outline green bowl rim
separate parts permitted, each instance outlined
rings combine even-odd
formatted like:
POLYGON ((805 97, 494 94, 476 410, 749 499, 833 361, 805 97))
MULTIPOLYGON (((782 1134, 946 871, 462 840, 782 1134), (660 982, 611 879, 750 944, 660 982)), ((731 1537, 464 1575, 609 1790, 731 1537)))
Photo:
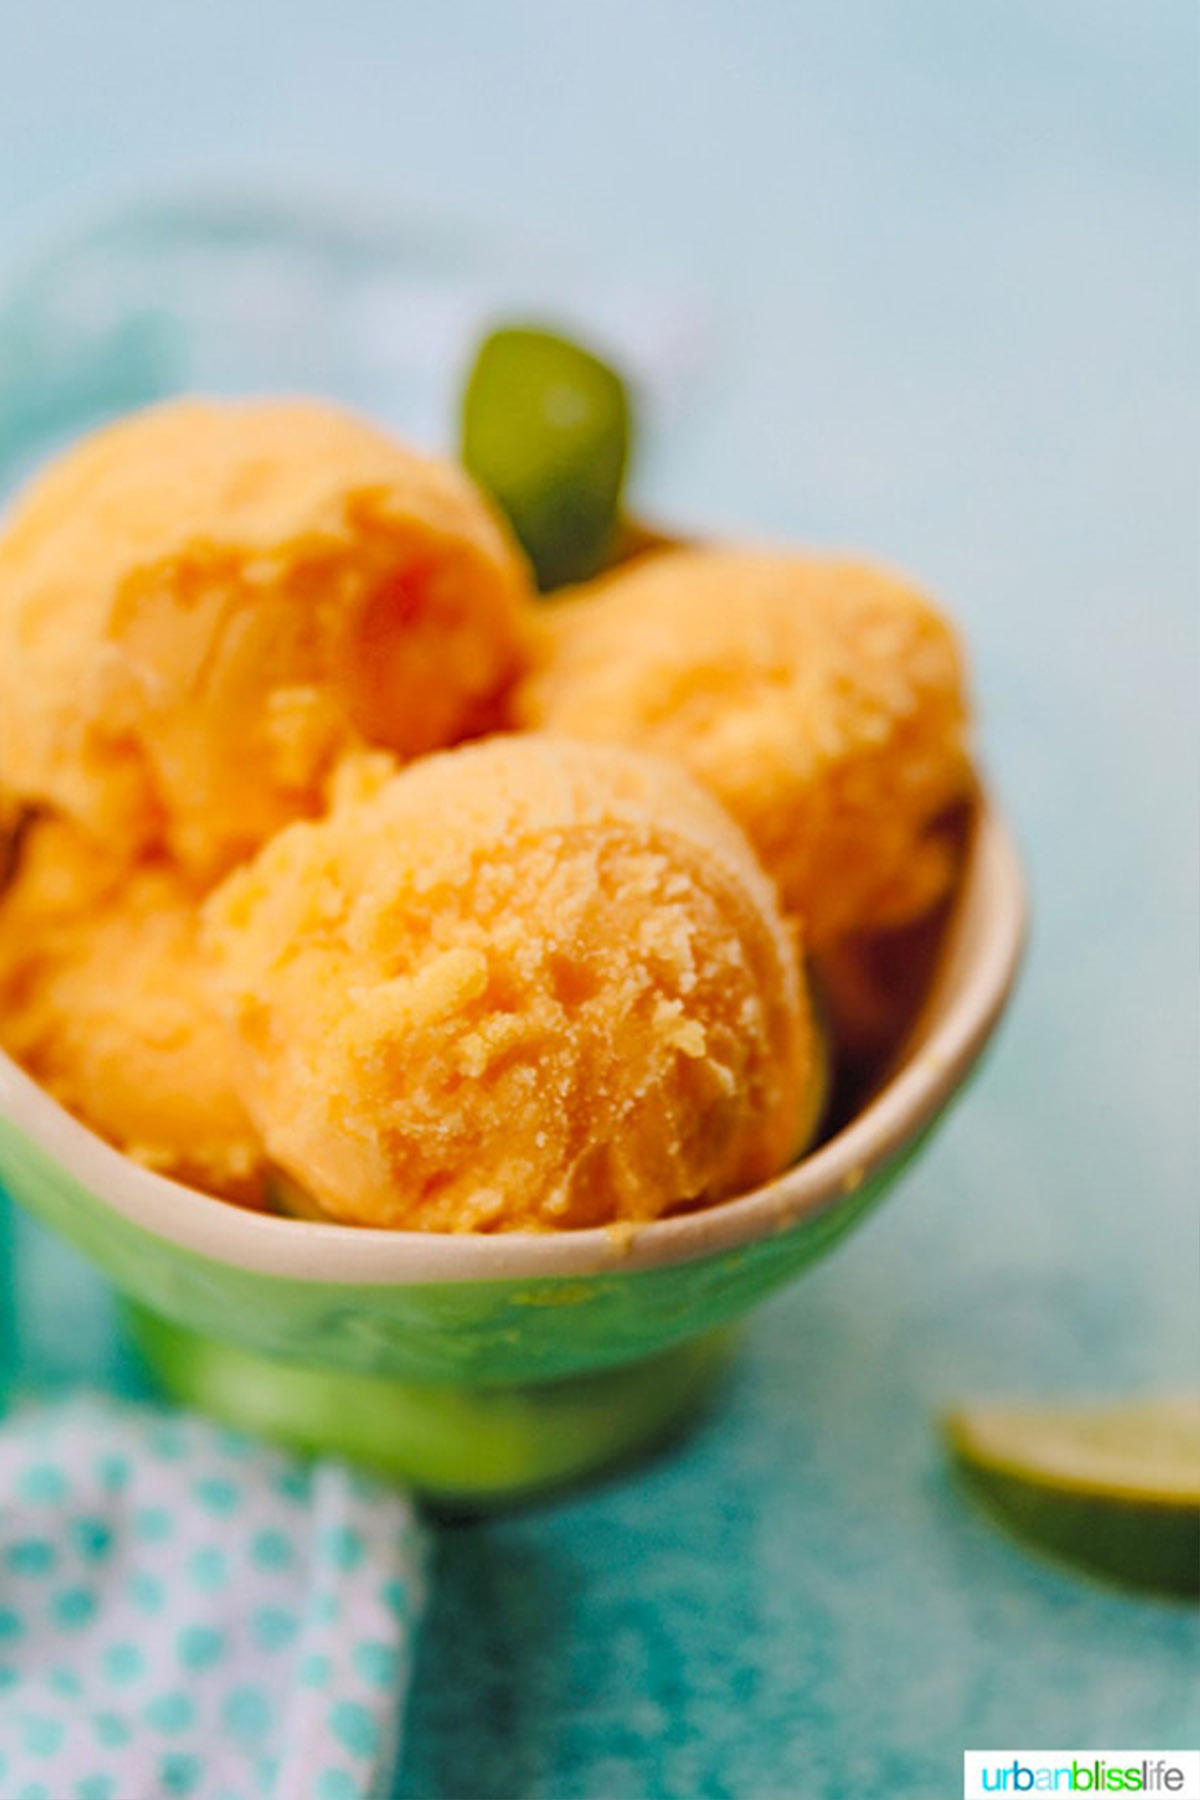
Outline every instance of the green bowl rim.
POLYGON ((1007 826, 984 796, 937 975, 911 1038, 890 1080, 844 1129, 769 1184, 700 1211, 659 1220, 628 1232, 602 1227, 551 1234, 460 1235, 394 1231, 301 1221, 248 1211, 211 1198, 133 1163, 73 1118, 10 1059, 0 1052, 0 1114, 56 1161, 103 1205, 162 1240, 219 1263, 267 1275, 334 1284, 400 1285, 556 1277, 574 1278, 695 1261, 788 1230, 797 1223, 848 1203, 873 1172, 892 1161, 940 1110, 977 1060, 1002 1014, 1016 977, 1026 936, 1028 899, 1018 850, 1007 826))

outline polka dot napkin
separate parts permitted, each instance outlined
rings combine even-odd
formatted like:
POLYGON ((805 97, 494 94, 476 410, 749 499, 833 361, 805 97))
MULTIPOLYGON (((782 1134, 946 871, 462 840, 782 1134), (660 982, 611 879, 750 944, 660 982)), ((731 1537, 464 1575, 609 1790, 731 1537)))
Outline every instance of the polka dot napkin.
POLYGON ((359 1800, 386 1793, 398 1748, 412 1647, 423 1599, 426 1544, 409 1501, 332 1462, 303 1463, 190 1417, 82 1398, 13 1414, 0 1430, 0 1794, 7 1800, 359 1800))

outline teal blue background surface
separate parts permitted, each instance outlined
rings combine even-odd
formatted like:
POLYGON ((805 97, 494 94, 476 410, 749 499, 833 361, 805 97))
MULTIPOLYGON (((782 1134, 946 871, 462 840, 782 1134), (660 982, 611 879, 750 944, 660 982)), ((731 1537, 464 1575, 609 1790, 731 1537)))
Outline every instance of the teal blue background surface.
MULTIPOLYGON (((721 1403, 686 1444, 584 1495, 495 1522, 446 1527, 399 1793, 425 1800, 935 1796, 957 1792, 964 1747, 1197 1744, 1194 1613, 1092 1587, 1025 1556, 961 1502, 942 1466, 933 1423, 942 1404, 976 1392, 1107 1393, 1194 1382, 1197 1013, 1194 988, 1197 362, 1197 12, 1191 0, 954 0, 612 4, 211 1, 203 8, 48 0, 6 15, 0 59, 0 257, 9 260, 88 205, 199 174, 361 186, 428 215, 483 221, 511 239, 567 247, 687 297, 699 336, 686 403, 663 424, 640 471, 641 499, 664 516, 872 549, 924 579, 961 618, 973 652, 986 762, 1027 847, 1035 896, 1034 943, 1022 990, 991 1065, 931 1151, 871 1227, 761 1315, 721 1403)), ((98 1284, 30 1227, 20 1226, 0 1345, 21 1384, 138 1385, 137 1371, 98 1284)))

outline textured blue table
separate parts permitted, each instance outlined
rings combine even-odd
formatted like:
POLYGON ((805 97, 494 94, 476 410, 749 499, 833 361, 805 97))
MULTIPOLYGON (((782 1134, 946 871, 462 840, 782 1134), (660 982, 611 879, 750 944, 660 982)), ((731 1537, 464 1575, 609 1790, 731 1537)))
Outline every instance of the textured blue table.
MULTIPOLYGON (((706 379, 642 476, 643 496, 665 512, 875 549, 923 576, 962 617, 973 647, 988 764, 1026 843, 1036 891, 1037 930, 1023 991, 989 1070, 943 1137, 870 1229, 760 1317, 721 1407, 689 1441, 652 1466, 552 1508, 445 1532, 400 1792, 423 1800, 924 1795, 956 1793, 964 1746, 1183 1745, 1200 1741, 1193 1620, 1184 1610, 1109 1594, 1025 1558, 960 1503, 942 1471, 930 1422, 943 1400, 979 1390, 1106 1392, 1193 1379, 1197 1028, 1193 989, 1197 364, 1195 9, 1190 0, 996 0, 794 6, 457 4, 436 8, 215 1, 193 15, 121 0, 93 9, 47 0, 5 23, 0 69, 0 253, 13 252, 66 205, 177 173, 246 167, 366 181, 409 200, 588 245, 592 254, 687 285, 712 308, 706 379)), ((92 1277, 23 1227, 6 1354, 25 1380, 136 1384, 137 1376, 92 1277)))

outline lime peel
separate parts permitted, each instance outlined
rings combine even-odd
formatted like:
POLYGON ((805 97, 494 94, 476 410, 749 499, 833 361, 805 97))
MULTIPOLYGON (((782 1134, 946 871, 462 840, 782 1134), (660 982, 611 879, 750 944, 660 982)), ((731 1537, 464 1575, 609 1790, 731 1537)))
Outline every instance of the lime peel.
POLYGON ((504 512, 530 560, 543 591, 590 578, 608 564, 619 538, 622 495, 632 436, 631 404, 621 375, 585 347, 552 331, 528 326, 508 326, 493 331, 481 344, 467 381, 462 404, 462 459, 468 471, 504 512))
POLYGON ((988 1510, 1023 1538, 1072 1562, 1120 1581, 1168 1593, 1200 1598, 1200 1397, 1178 1396, 1107 1406, 976 1405, 957 1409, 943 1421, 947 1443, 960 1470, 988 1510))

